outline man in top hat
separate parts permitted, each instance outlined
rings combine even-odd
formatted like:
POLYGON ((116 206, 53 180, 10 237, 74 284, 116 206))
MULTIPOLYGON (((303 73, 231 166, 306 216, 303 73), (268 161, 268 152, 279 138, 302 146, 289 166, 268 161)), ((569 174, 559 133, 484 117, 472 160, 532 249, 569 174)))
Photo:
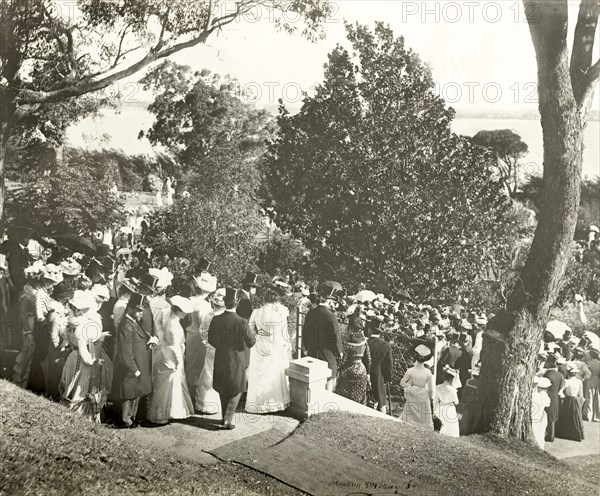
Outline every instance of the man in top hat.
POLYGON ((252 299, 256 293, 256 290, 259 285, 259 275, 249 271, 241 282, 242 286, 242 290, 240 292, 240 301, 237 310, 237 314, 244 318, 249 319, 253 311, 252 299))
POLYGON ((193 271, 191 280, 187 284, 183 291, 182 290, 181 296, 189 298, 197 294, 198 291, 197 282, 203 274, 210 274, 210 270, 212 263, 211 261, 205 258, 200 258, 193 271))
POLYGON ((239 301, 238 292, 235 288, 227 288, 224 301, 226 309, 224 313, 214 316, 210 323, 208 333, 208 341, 215 349, 215 356, 213 382, 213 388, 219 393, 223 417, 222 424, 225 429, 234 429, 233 419, 240 397, 246 386, 247 350, 256 344, 256 339, 249 326, 247 320, 237 315, 236 310, 239 301))
POLYGON ((549 355, 545 364, 546 372, 543 376, 550 380, 551 384, 547 391, 547 393, 550 398, 550 406, 546 408, 547 417, 548 421, 545 440, 548 442, 553 442, 555 434, 555 424, 558 419, 560 404, 559 391, 563 388, 565 380, 564 376, 558 371, 557 356, 553 354, 549 355))
POLYGON ((117 342, 114 366, 114 373, 111 396, 116 401, 121 401, 121 427, 127 428, 134 426, 140 398, 150 395, 152 389, 150 364, 151 354, 148 344, 148 337, 140 325, 146 303, 146 297, 138 293, 132 293, 127 304, 125 316, 119 324, 117 335, 117 342))
POLYGON ((314 358, 327 361, 329 367, 332 372, 331 376, 327 382, 326 388, 330 391, 334 391, 337 377, 338 360, 341 360, 343 351, 341 336, 337 319, 331 307, 330 302, 337 300, 337 288, 329 284, 323 283, 318 287, 319 299, 319 303, 317 307, 309 311, 306 316, 304 321, 303 336, 303 345, 306 350, 308 355, 314 358))
POLYGON ((32 263, 33 259, 29 252, 27 247, 31 238, 32 229, 21 226, 15 226, 7 229, 8 240, 2 244, 0 252, 7 255, 8 265, 8 271, 12 282, 15 288, 17 295, 21 292, 26 283, 24 270, 32 263))
POLYGON ((379 411, 386 413, 387 404, 385 387, 385 383, 390 381, 392 377, 393 367, 393 359, 390 343, 384 340, 381 335, 382 329, 384 322, 374 318, 371 322, 371 329, 370 336, 367 342, 371 356, 370 378, 373 396, 379 411))

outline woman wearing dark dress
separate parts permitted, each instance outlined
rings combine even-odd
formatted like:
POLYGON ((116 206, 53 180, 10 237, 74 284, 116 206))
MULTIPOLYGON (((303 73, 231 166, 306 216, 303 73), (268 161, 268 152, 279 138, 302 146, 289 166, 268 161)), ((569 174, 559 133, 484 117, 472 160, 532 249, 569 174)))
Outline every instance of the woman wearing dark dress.
POLYGON ((367 405, 367 390, 369 373, 371 362, 370 351, 363 331, 366 321, 364 316, 358 310, 350 317, 349 335, 345 345, 343 362, 340 368, 337 386, 335 393, 364 405, 367 405))
POLYGON ((560 407, 559 417, 555 427, 555 436, 559 438, 577 441, 584 440, 584 435, 582 417, 582 410, 584 398, 583 395, 583 384, 578 375, 579 371, 576 367, 572 367, 568 369, 569 378, 565 382, 565 386, 563 390, 564 398, 560 407))

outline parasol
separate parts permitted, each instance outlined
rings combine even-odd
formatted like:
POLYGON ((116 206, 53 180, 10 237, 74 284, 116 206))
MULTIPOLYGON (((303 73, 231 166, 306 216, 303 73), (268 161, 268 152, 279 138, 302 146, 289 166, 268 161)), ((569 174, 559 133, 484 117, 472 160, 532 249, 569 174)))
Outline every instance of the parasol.
POLYGON ((590 331, 586 331, 582 334, 590 340, 590 342, 591 346, 598 350, 600 349, 600 337, 596 334, 590 331))
POLYGON ((376 295, 373 291, 367 290, 361 290, 363 291, 359 291, 355 296, 350 297, 357 301, 361 303, 373 301, 375 298, 376 300, 376 295))
POLYGON ((87 238, 78 235, 72 234, 62 234, 55 237, 56 242, 59 246, 63 246, 75 251, 84 253, 92 257, 95 253, 95 246, 92 241, 87 238))
POLYGON ((571 331, 571 328, 565 323, 558 320, 552 320, 547 323, 546 332, 551 333, 555 339, 561 339, 566 331, 571 331))

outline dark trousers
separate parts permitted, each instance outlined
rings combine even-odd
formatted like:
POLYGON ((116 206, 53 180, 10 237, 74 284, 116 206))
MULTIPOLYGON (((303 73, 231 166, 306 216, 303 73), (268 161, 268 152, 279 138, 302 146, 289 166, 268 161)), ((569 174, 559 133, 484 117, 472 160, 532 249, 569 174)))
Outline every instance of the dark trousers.
POLYGON ((137 414, 139 402, 139 398, 131 400, 123 400, 121 407, 122 408, 121 413, 122 413, 121 418, 122 422, 126 425, 131 425, 135 419, 137 414))
POLYGON ((553 442, 554 441, 555 433, 555 422, 548 422, 546 432, 545 441, 549 442, 553 442))
POLYGON ((241 397, 241 393, 240 393, 232 397, 220 394, 220 398, 223 417, 223 425, 232 424, 233 420, 236 410, 238 404, 241 397))

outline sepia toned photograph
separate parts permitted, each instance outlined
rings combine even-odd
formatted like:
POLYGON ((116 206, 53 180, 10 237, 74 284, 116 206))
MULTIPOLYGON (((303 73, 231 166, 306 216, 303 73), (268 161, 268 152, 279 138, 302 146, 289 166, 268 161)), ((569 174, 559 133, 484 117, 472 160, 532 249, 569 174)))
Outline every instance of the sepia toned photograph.
POLYGON ((597 494, 600 474, 600 0, 0 0, 0 496, 42 495, 471 496, 576 496, 597 494))

